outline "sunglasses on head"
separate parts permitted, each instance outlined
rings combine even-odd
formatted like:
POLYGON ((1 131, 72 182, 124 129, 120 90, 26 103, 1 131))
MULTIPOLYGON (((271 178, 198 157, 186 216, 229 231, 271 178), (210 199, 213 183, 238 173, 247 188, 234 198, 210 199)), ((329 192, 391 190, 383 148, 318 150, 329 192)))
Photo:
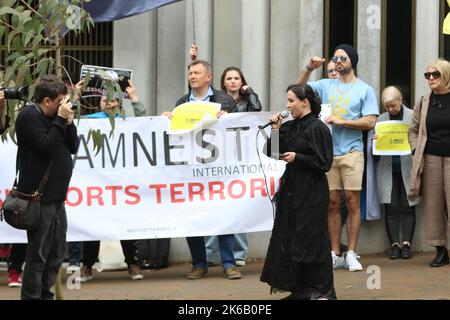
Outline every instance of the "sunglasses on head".
POLYGON ((431 77, 432 75, 434 79, 436 79, 440 78, 441 74, 439 71, 435 71, 433 72, 425 72, 424 75, 425 79, 429 80, 431 77))
POLYGON ((344 56, 333 56, 331 60, 333 61, 331 62, 337 63, 339 60, 344 63, 348 60, 348 57, 344 56))

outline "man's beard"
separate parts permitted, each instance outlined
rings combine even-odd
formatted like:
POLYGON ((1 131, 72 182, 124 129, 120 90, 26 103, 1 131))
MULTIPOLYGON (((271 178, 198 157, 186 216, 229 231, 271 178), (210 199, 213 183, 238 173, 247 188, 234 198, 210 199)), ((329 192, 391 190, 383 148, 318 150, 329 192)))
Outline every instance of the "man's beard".
POLYGON ((340 69, 337 69, 337 71, 339 74, 340 75, 347 75, 351 72, 352 68, 353 67, 349 67, 347 68, 343 67, 342 69, 338 68, 340 69))

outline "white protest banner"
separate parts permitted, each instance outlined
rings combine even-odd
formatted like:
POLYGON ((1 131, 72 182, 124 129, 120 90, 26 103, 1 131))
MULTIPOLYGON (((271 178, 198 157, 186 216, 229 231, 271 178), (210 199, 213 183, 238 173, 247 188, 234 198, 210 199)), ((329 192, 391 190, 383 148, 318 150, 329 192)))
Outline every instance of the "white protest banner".
MULTIPOLYGON (((273 113, 263 113, 227 114, 209 127, 182 135, 167 135, 168 119, 164 117, 146 117, 117 119, 113 137, 109 138, 110 124, 108 119, 82 119, 77 126, 81 141, 78 153, 74 158, 74 169, 66 203, 68 222, 68 241, 136 239, 178 237, 263 231, 272 230, 273 222, 272 205, 268 199, 262 167, 266 172, 268 192, 272 195, 276 192, 285 164, 266 157, 262 152, 270 128, 259 134, 258 145, 262 162, 261 168, 257 155, 256 138, 259 125, 265 124, 273 113), (104 134, 104 146, 97 156, 92 150, 92 141, 87 143, 88 132, 91 128, 101 130, 104 134)), ((0 170, 0 203, 14 182, 16 145, 6 142, 0 144, 0 156, 2 163, 0 170)), ((17 230, 2 222, 0 226, 0 243, 24 242, 26 238, 24 231, 17 230)))

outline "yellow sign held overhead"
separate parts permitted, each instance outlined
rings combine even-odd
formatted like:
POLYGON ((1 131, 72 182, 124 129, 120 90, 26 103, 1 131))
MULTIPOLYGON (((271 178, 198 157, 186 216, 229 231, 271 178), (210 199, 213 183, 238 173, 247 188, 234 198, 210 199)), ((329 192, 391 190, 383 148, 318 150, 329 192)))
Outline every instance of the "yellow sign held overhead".
POLYGON ((173 117, 170 123, 169 130, 169 134, 183 134, 193 130, 201 126, 208 126, 217 121, 217 113, 221 110, 221 105, 216 103, 198 101, 196 102, 190 102, 180 105, 174 109, 172 113, 173 117))

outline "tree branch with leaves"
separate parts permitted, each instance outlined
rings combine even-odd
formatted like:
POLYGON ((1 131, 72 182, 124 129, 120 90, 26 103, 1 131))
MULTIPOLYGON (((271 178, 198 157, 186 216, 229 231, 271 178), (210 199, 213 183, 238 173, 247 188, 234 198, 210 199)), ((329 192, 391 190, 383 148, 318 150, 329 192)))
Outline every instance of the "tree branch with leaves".
MULTIPOLYGON (((83 3, 89 0, 0 0, 0 46, 7 54, 4 65, 0 65, 0 85, 4 88, 28 87, 28 99, 32 98, 34 90, 33 86, 36 79, 46 74, 55 74, 61 78, 63 73, 71 78, 60 60, 70 58, 77 60, 70 56, 62 54, 62 40, 64 35, 70 31, 78 35, 85 33, 89 33, 94 26, 94 22, 87 11, 83 10, 83 3)), ((20 101, 7 98, 7 106, 6 110, 9 120, 8 135, 15 142, 15 128, 14 123, 17 113, 21 107, 20 101)), ((101 150, 102 142, 98 130, 92 130, 91 135, 94 139, 94 149, 101 150)), ((112 82, 106 80, 106 89, 109 100, 117 91, 117 86, 112 82)), ((78 118, 80 113, 80 108, 85 107, 79 101, 78 106, 78 118)), ((112 132, 114 129, 114 116, 111 116, 112 132)), ((6 139, 6 132, 2 137, 2 141, 6 139)), ((85 87, 88 81, 85 81, 83 85, 85 87)), ((84 62, 78 61, 80 65, 84 62)), ((88 73, 86 80, 90 77, 88 73)), ((72 84, 76 82, 71 79, 72 84)))

